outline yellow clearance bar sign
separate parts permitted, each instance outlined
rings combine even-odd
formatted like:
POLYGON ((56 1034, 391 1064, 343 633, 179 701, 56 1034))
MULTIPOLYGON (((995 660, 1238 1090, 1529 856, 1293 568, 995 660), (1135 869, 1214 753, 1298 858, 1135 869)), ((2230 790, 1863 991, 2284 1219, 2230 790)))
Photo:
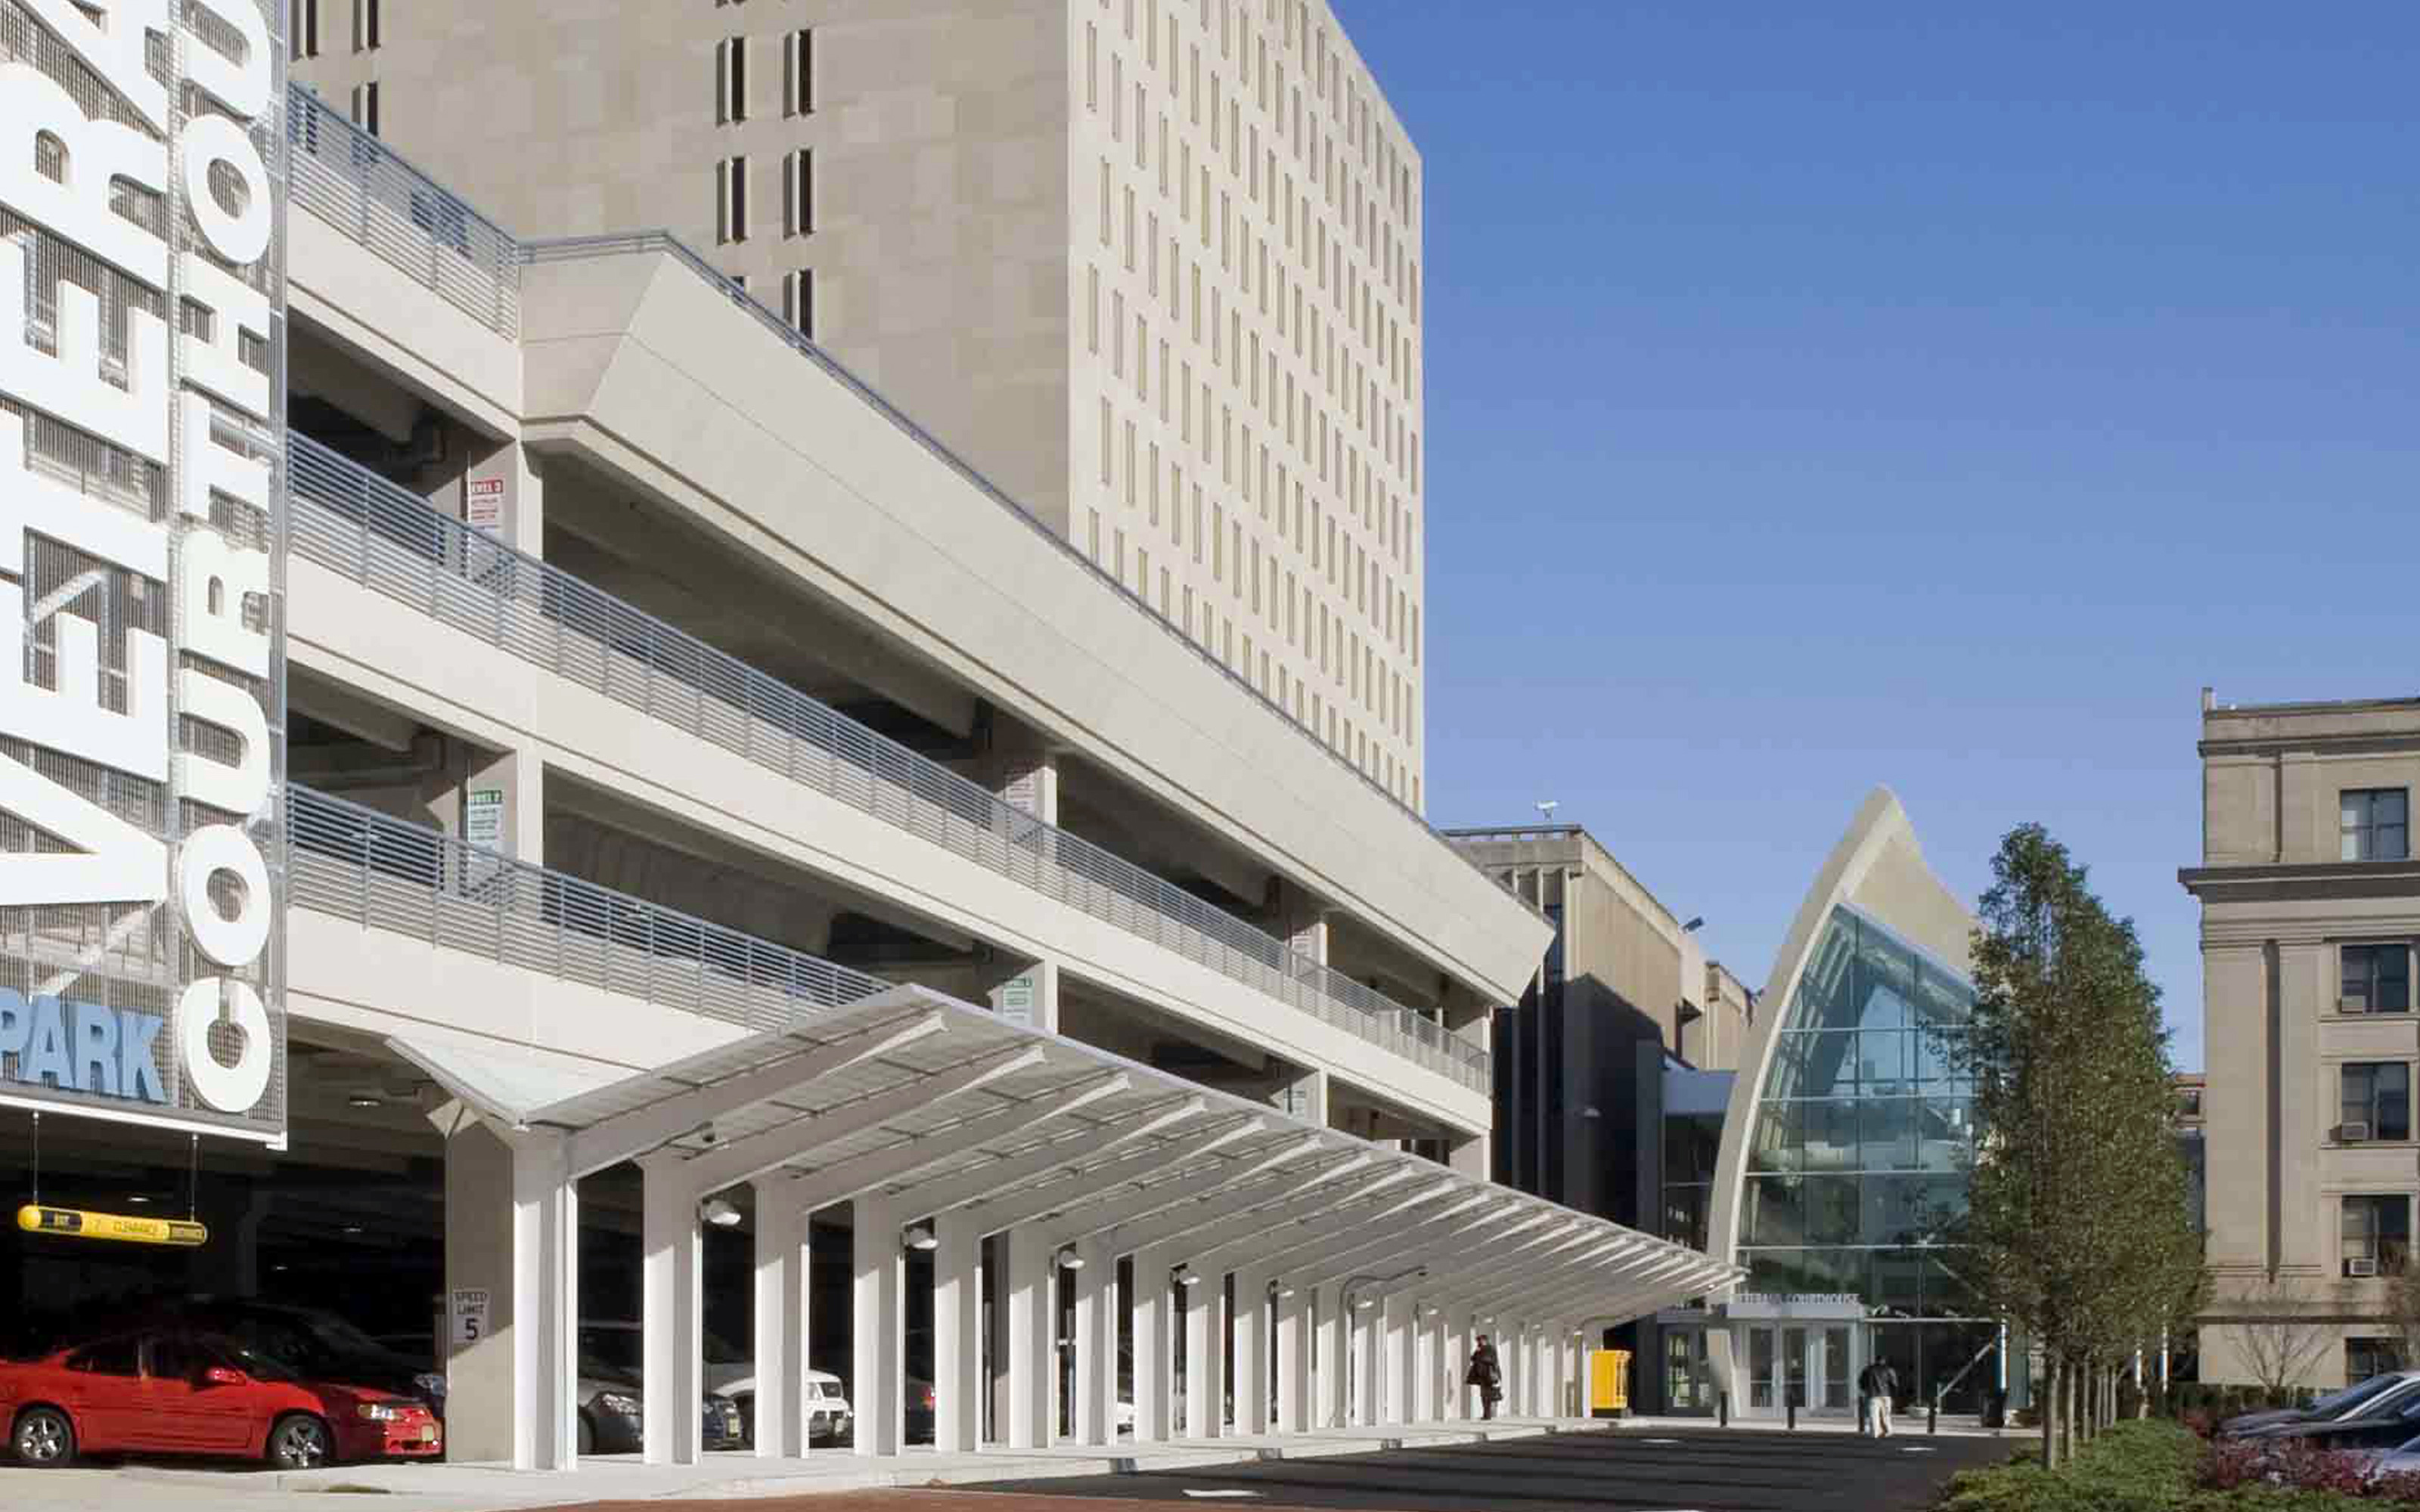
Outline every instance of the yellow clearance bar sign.
POLYGON ((208 1240, 208 1227, 198 1222, 105 1213, 26 1204, 17 1211, 17 1227, 29 1233, 182 1247, 200 1246, 208 1240))

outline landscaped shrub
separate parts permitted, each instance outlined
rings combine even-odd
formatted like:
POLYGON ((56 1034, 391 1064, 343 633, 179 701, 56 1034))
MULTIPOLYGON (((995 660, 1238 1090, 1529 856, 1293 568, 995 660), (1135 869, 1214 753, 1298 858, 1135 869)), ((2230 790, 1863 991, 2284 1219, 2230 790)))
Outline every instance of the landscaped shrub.
POLYGON ((2044 1473, 2031 1457, 2003 1468, 1962 1473, 1950 1482, 1940 1512, 2381 1512, 2381 1504, 2420 1506, 2420 1476, 2368 1477, 2366 1456, 2254 1443, 2205 1443, 2180 1424, 2154 1419, 2115 1424, 2061 1472, 2044 1473))

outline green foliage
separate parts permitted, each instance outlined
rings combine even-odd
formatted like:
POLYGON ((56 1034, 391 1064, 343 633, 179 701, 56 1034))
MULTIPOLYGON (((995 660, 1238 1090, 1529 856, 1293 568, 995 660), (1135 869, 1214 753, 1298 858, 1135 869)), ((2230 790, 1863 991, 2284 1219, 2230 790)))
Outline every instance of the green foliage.
MULTIPOLYGON (((2109 1384, 2114 1363, 2189 1324, 2207 1294, 2199 1236, 2191 1224, 2187 1170, 2170 1127, 2172 1069, 2157 990, 2144 974, 2142 948, 2131 920, 2116 918, 2089 889, 2086 872, 2039 825, 2010 831, 1993 861, 1994 886, 1981 898, 1972 953, 1976 1000, 1970 1031, 1956 1050, 1975 1085, 1977 1120, 1981 1130, 1960 1241, 1969 1246, 1975 1288, 1982 1306, 2012 1320, 2063 1380, 2081 1383, 2087 1425, 2105 1421, 2115 1398, 2109 1384)), ((2043 1456, 2055 1465, 2067 1440, 2055 1407, 2043 1456)))
POLYGON ((2306 1491, 2264 1486, 2218 1490, 2202 1489, 2196 1483, 2205 1452, 2201 1440, 2179 1424, 2154 1420, 2116 1424, 2058 1472, 2045 1471, 2029 1457, 2004 1467, 1960 1473, 1946 1490, 1937 1512, 2376 1512, 2401 1504, 2334 1491, 2306 1491))

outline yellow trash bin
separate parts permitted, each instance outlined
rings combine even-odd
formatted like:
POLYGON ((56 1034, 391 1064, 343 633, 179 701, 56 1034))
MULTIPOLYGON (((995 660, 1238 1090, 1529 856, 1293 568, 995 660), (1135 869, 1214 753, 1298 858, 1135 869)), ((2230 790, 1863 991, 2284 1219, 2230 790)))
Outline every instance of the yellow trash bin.
POLYGON ((1628 1407, 1628 1380, 1631 1352, 1623 1350, 1593 1350, 1589 1354, 1590 1400, 1589 1416, 1626 1416, 1628 1407))

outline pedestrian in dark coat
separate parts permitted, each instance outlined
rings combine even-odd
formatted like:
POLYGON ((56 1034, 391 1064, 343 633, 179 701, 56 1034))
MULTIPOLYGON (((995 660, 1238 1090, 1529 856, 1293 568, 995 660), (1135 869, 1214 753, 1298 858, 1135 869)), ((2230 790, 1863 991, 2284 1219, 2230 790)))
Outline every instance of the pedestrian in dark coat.
POLYGON ((1502 1374, 1497 1352, 1486 1335, 1479 1335, 1466 1373, 1466 1384, 1479 1389, 1481 1396, 1483 1418, 1493 1420, 1501 1395, 1502 1374))

